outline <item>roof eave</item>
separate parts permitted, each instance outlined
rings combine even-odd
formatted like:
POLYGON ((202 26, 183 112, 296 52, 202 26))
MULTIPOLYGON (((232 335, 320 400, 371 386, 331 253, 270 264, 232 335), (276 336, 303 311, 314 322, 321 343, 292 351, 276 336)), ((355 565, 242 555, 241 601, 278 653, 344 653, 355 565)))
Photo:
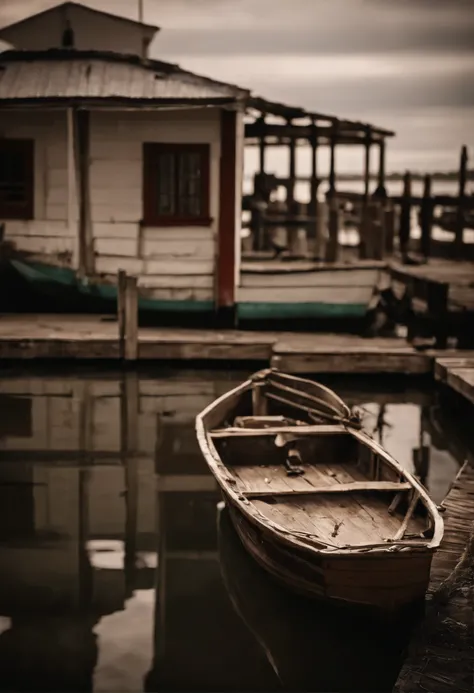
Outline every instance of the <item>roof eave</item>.
POLYGON ((207 106, 222 107, 240 103, 235 97, 193 98, 137 99, 122 97, 69 97, 47 97, 25 98, 0 99, 0 108, 29 107, 33 108, 44 106, 50 107, 85 109, 95 107, 131 107, 139 110, 146 107, 175 106, 207 106))

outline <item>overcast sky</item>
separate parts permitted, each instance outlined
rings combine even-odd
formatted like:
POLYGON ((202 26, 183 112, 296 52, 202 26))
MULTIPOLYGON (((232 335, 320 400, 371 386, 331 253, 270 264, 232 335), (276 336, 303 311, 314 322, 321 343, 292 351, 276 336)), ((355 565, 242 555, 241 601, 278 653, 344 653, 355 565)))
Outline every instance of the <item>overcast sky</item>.
MULTIPOLYGON (((179 62, 183 67, 247 87, 266 97, 349 118, 357 118, 396 130, 398 136, 390 142, 389 168, 437 169, 457 167, 460 144, 472 145, 474 155, 474 0, 144 0, 144 20, 162 28, 151 47, 153 57, 179 62)), ((5 24, 56 4, 55 0, 0 0, 0 24, 5 24)), ((134 18, 138 18, 138 0, 84 0, 84 4, 134 18)))

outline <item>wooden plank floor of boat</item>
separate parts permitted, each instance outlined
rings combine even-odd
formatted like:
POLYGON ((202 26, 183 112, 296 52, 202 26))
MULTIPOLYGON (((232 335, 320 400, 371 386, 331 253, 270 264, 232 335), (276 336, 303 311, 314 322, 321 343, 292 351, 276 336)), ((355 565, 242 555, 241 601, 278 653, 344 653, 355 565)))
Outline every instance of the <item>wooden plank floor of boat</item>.
MULTIPOLYGON (((319 463, 302 465, 304 472, 301 476, 289 476, 282 465, 268 465, 262 466, 240 465, 229 468, 239 483, 239 487, 249 492, 264 487, 276 494, 262 499, 252 499, 253 503, 260 513, 270 521, 291 531, 308 533, 333 546, 358 545, 383 543, 394 538, 402 522, 403 515, 397 513, 392 515, 388 511, 390 497, 385 492, 318 493, 290 496, 292 491, 306 491, 312 493, 312 489, 369 480, 354 464, 319 463)), ((407 534, 418 535, 426 529, 425 519, 414 516, 407 525, 407 534)))

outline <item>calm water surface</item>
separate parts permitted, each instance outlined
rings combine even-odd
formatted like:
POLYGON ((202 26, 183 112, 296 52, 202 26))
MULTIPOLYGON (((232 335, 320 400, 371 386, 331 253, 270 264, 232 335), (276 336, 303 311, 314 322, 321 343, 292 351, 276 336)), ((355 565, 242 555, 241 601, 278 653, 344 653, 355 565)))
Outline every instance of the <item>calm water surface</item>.
MULTIPOLYGON (((243 690, 373 691, 391 690, 409 630, 401 628, 387 633, 382 626, 299 599, 276 586, 243 551, 224 510, 218 508, 220 497, 195 442, 194 417, 206 404, 245 378, 245 373, 175 371, 122 375, 87 371, 64 374, 22 376, 10 371, 0 375, 0 690, 166 691, 243 690)), ((436 394, 428 389, 408 390, 405 380, 373 386, 346 378, 325 381, 363 411, 365 427, 406 467, 419 473, 436 501, 442 500, 463 456, 454 445, 447 446, 440 430, 436 394)))

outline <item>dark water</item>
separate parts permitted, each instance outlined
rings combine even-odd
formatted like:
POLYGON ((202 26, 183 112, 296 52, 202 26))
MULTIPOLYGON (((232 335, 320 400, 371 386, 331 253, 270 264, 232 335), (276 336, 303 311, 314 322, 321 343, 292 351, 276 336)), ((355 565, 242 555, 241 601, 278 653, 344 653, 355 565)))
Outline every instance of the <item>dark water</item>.
MULTIPOLYGON (((145 375, 86 372, 27 376, 5 371, 0 377, 0 690, 168 691, 241 690, 382 691, 391 690, 409 632, 407 626, 388 630, 378 624, 299 599, 273 584, 245 553, 223 511, 218 511, 219 494, 195 443, 194 417, 206 404, 245 378, 245 373, 174 371, 145 375)), ((365 424, 408 469, 416 468, 438 502, 443 498, 463 456, 462 445, 443 435, 436 394, 426 384, 410 390, 404 380, 373 386, 345 378, 329 381, 348 402, 362 406, 365 424)))

